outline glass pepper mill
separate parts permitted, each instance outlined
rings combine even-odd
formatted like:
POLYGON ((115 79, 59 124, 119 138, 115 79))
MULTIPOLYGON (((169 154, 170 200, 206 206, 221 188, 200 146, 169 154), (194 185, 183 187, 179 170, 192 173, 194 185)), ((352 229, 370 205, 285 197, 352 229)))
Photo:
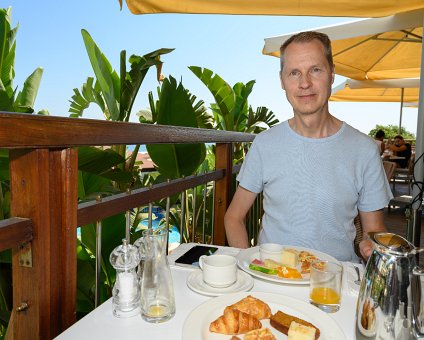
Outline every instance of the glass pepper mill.
POLYGON ((134 246, 128 243, 127 239, 123 239, 122 244, 115 248, 110 255, 110 262, 116 271, 116 279, 112 294, 113 314, 117 317, 130 317, 140 313, 140 288, 139 281, 136 270, 140 260, 139 250, 134 246))

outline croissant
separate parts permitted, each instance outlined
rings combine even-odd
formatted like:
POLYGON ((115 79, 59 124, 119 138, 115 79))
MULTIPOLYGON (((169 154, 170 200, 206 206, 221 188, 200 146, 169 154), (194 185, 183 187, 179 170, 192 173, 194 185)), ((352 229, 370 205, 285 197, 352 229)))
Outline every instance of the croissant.
POLYGON ((263 328, 259 329, 253 330, 245 334, 244 339, 245 340, 275 340, 276 338, 268 328, 263 328))
POLYGON ((252 330, 257 329, 262 327, 261 322, 255 317, 245 313, 238 310, 225 310, 224 314, 210 324, 209 330, 212 332, 224 334, 238 334, 245 333, 252 330))
POLYGON ((270 318, 271 314, 271 310, 269 306, 264 302, 250 295, 234 304, 229 306, 225 308, 224 312, 228 310, 236 309, 246 313, 255 317, 260 320, 263 319, 270 318))

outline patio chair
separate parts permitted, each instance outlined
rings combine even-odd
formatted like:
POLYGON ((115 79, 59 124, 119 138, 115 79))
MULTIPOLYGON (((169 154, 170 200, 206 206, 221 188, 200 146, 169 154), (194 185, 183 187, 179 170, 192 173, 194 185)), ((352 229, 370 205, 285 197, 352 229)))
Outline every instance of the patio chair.
POLYGON ((413 178, 414 164, 415 160, 414 153, 410 159, 407 168, 396 168, 394 172, 392 180, 393 186, 393 193, 395 196, 395 189, 396 183, 406 183, 408 186, 408 195, 404 195, 396 196, 390 201, 388 207, 388 211, 390 212, 392 207, 406 208, 412 201, 411 190, 411 186, 413 178))
POLYGON ((393 187, 393 192, 395 195, 395 191, 396 183, 404 183, 408 184, 408 193, 410 196, 411 192, 411 185, 413 174, 415 156, 414 154, 410 157, 407 168, 396 168, 394 171, 392 179, 393 187))
POLYGON ((394 174, 397 164, 394 162, 387 161, 383 161, 383 165, 385 172, 387 178, 389 182, 390 183, 394 174))

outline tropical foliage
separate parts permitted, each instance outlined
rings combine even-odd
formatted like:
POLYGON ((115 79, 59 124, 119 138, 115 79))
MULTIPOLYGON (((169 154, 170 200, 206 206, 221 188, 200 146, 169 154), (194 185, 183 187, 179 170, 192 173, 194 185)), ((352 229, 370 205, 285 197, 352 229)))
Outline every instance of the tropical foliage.
POLYGON ((248 105, 248 98, 252 91, 255 81, 253 80, 246 83, 238 82, 232 87, 222 78, 209 69, 196 66, 190 66, 189 68, 204 84, 209 89, 215 100, 211 105, 217 129, 222 130, 243 132, 258 133, 278 123, 278 121, 273 113, 264 107, 260 107, 255 111, 248 105))
MULTIPOLYGON (((0 96, 0 109, 4 111, 26 113, 34 113, 34 104, 43 72, 41 67, 36 68, 30 76, 25 80, 22 90, 16 93, 17 89, 14 87, 13 82, 15 75, 14 67, 16 44, 16 37, 18 26, 11 28, 11 6, 7 9, 0 9, 0 96)), ((41 110, 38 114, 48 114, 48 110, 41 110)))
MULTIPOLYGON (((24 82, 22 90, 18 92, 13 83, 15 76, 15 69, 14 69, 16 45, 16 38, 18 26, 11 28, 11 7, 4 9, 0 9, 0 111, 27 113, 35 113, 34 106, 43 72, 41 67, 36 68, 27 78, 24 82)), ((12 289, 11 266, 11 252, 8 250, 0 253, 0 340, 4 336, 10 316, 10 312, 12 307, 12 289)), ((10 217, 10 193, 9 170, 9 154, 7 150, 0 150, 0 219, 5 219, 10 217)), ((39 110, 38 114, 49 114, 47 110, 39 110)))
MULTIPOLYGON (((193 72, 211 91, 216 102, 210 105, 211 113, 205 106, 203 101, 199 100, 172 77, 164 78, 161 74, 162 63, 161 56, 170 53, 173 49, 160 49, 141 56, 133 55, 128 58, 129 67, 127 67, 126 52, 121 51, 119 72, 115 71, 111 64, 86 30, 81 30, 82 36, 94 74, 88 77, 80 89, 75 88, 70 102, 70 117, 83 117, 85 111, 92 103, 100 109, 106 120, 129 122, 136 97, 149 69, 154 65, 159 83, 156 100, 150 91, 149 96, 150 109, 138 111, 140 123, 195 127, 257 133, 277 123, 274 114, 265 107, 260 107, 255 110, 248 105, 248 98, 255 82, 237 83, 232 87, 219 76, 207 69, 189 67, 193 72)), ((215 167, 214 148, 203 144, 163 144, 159 145, 146 145, 149 155, 157 167, 157 172, 146 175, 140 172, 140 164, 135 160, 139 150, 139 144, 129 153, 126 145, 113 145, 109 148, 79 147, 78 152, 78 201, 82 202, 164 181, 207 171, 215 167)), ((3 38, 0 42, 0 110, 33 113, 33 107, 42 75, 42 69, 38 68, 27 78, 21 92, 13 88, 16 28, 10 28, 10 9, 0 11, 0 34, 3 38)), ((212 199, 213 185, 209 184, 185 191, 182 195, 171 196, 170 224, 183 227, 183 240, 210 241, 197 239, 197 231, 204 223, 207 235, 212 235, 211 227, 213 204, 212 199)), ((77 280, 77 312, 80 317, 94 308, 95 280, 96 227, 93 222, 79 228, 77 246, 78 275, 77 280)), ((111 252, 125 235, 126 215, 122 213, 102 221, 102 244, 100 302, 104 301, 110 296, 115 277, 115 272, 108 259, 111 252)), ((2 252, 0 256, 0 338, 8 322, 11 306, 11 285, 10 252, 2 252)), ((0 218, 8 218, 10 202, 8 152, 0 149, 0 218)), ((140 236, 140 221, 144 216, 143 207, 136 207, 130 213, 131 243, 140 236)), ((240 159, 244 157, 244 148, 240 145, 235 149, 240 159)), ((165 209, 166 201, 162 200, 154 203, 165 209)), ((43 110, 38 113, 49 113, 43 110)))
MULTIPOLYGON (((82 117, 86 109, 92 104, 97 105, 102 112, 106 120, 129 122, 133 105, 139 90, 151 66, 156 66, 158 81, 160 77, 162 64, 159 56, 169 53, 173 49, 160 49, 142 56, 132 55, 128 60, 130 67, 127 71, 126 58, 126 52, 122 51, 120 55, 120 70, 119 74, 112 67, 109 61, 86 30, 81 30, 88 57, 96 77, 88 77, 80 90, 74 89, 69 111, 71 117, 82 117)), ((155 180, 152 176, 143 181, 143 177, 139 176, 139 167, 136 161, 139 145, 135 146, 133 152, 127 155, 127 145, 113 145, 108 149, 85 147, 79 147, 79 172, 78 195, 79 201, 90 200, 98 196, 105 196, 147 185, 155 180)), ((78 290, 77 310, 80 316, 94 308, 95 276, 96 225, 92 223, 81 227, 77 250, 78 260, 78 276, 77 280, 78 290)), ((102 221, 102 244, 100 302, 110 297, 113 284, 115 280, 115 272, 108 259, 111 252, 125 235, 125 214, 123 213, 102 221)), ((132 242, 138 237, 140 232, 136 230, 140 220, 139 213, 140 209, 134 209, 131 218, 132 242)))
POLYGON ((415 139, 415 135, 412 133, 408 131, 403 127, 402 126, 399 132, 399 126, 391 125, 383 126, 385 125, 376 125, 376 127, 369 132, 368 135, 372 137, 374 137, 377 131, 381 129, 385 132, 385 138, 392 139, 397 135, 402 135, 404 139, 415 139))
MULTIPOLYGON (((75 88, 70 107, 71 117, 81 117, 85 109, 92 103, 97 104, 103 113, 106 120, 128 122, 130 118, 133 105, 141 85, 150 67, 155 66, 157 69, 158 81, 161 73, 162 62, 160 60, 160 56, 164 54, 170 53, 173 49, 160 49, 142 56, 133 55, 129 58, 130 70, 127 72, 126 61, 126 52, 121 50, 120 59, 120 75, 115 71, 106 57, 101 51, 87 31, 83 29, 82 34, 87 53, 91 63, 96 79, 89 77, 80 90, 75 88)), ((119 170, 133 174, 138 171, 134 164, 140 146, 136 146, 134 151, 128 160, 117 165, 119 170)), ((127 150, 126 145, 111 146, 111 148, 125 159, 127 150)), ((133 181, 127 181, 127 187, 120 185, 120 190, 127 190, 134 184, 133 181)), ((135 181, 137 176, 132 176, 135 181)))
MULTIPOLYGON (((252 133, 258 133, 268 128, 273 126, 279 122, 275 117, 275 115, 265 107, 259 107, 254 111, 248 103, 248 98, 252 91, 255 81, 253 80, 246 83, 238 82, 232 87, 222 78, 209 69, 196 66, 190 66, 189 68, 204 84, 209 90, 216 101, 210 105, 214 116, 216 129, 222 130, 252 133)), ((235 143, 234 148, 234 162, 237 163, 243 160, 246 151, 241 143, 235 143)))

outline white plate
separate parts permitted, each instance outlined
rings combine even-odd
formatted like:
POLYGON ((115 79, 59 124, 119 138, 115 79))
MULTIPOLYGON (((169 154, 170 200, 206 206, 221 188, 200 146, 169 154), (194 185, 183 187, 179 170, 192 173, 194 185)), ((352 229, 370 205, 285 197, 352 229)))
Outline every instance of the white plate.
MULTIPOLYGON (((272 275, 249 269, 249 265, 255 258, 260 260, 259 247, 257 246, 249 248, 245 249, 242 249, 237 256, 238 265, 241 269, 254 276, 268 281, 283 283, 296 284, 309 284, 309 274, 303 275, 303 279, 297 279, 283 278, 276 275, 272 275)), ((303 247, 283 245, 284 248, 294 249, 300 251, 307 251, 311 253, 321 260, 325 260, 332 261, 338 263, 338 261, 333 257, 329 255, 319 251, 310 249, 303 247)))
POLYGON ((210 296, 217 296, 221 295, 234 293, 239 292, 244 292, 248 291, 252 288, 254 283, 254 279, 248 274, 238 269, 237 276, 237 281, 232 285, 228 287, 220 288, 215 288, 208 285, 203 281, 201 269, 197 269, 188 276, 187 281, 187 286, 193 291, 203 295, 210 296))
MULTIPOLYGON (((211 299, 200 305, 192 311, 184 322, 183 331, 183 340, 229 340, 232 336, 209 332, 209 324, 223 314, 225 307, 234 303, 249 295, 251 295, 267 303, 270 307, 273 314, 280 310, 288 314, 304 319, 320 329, 320 336, 319 340, 342 340, 346 338, 343 332, 334 319, 319 309, 303 301, 286 296, 278 294, 259 292, 242 292, 229 295, 225 295, 211 299)), ((270 326, 269 319, 261 320, 262 326, 269 328, 277 340, 288 339, 285 335, 274 328, 270 326)))

